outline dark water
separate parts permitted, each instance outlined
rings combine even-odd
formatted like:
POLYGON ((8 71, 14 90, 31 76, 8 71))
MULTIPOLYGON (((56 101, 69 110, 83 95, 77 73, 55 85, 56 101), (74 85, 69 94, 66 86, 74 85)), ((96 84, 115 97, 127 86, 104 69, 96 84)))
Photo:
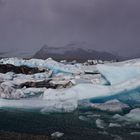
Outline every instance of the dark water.
POLYGON ((35 134, 45 134, 49 135, 57 131, 65 133, 61 140, 121 140, 121 138, 125 140, 138 140, 140 139, 140 135, 133 135, 129 134, 132 132, 136 132, 140 131, 140 127, 135 127, 135 125, 129 125, 119 128, 109 128, 109 127, 102 129, 96 127, 95 121, 99 118, 105 121, 106 125, 107 124, 114 121, 111 118, 112 114, 97 111, 82 109, 80 109, 72 113, 64 113, 42 114, 38 113, 40 112, 32 111, 28 111, 1 109, 0 112, 0 130, 11 131, 28 133, 35 134), (92 117, 92 115, 96 115, 97 116, 92 117))

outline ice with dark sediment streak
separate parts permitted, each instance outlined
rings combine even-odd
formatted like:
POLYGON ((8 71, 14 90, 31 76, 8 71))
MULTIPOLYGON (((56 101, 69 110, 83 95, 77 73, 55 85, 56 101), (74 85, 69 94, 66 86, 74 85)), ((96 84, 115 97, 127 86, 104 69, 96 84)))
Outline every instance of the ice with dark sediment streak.
POLYGON ((50 58, 46 59, 47 60, 36 59, 32 59, 28 60, 16 58, 4 58, 6 59, 2 59, 1 58, 0 63, 5 64, 11 64, 16 66, 20 66, 24 65, 30 67, 48 68, 52 70, 53 70, 54 73, 64 72, 65 73, 81 73, 85 72, 81 69, 81 66, 77 65, 71 65, 69 64, 65 65, 61 63, 57 62, 50 58))

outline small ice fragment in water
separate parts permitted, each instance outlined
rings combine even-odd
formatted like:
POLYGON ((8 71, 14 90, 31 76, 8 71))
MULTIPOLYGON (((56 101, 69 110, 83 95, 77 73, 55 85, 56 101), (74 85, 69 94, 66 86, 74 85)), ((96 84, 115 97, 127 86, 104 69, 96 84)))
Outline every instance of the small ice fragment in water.
POLYGON ((123 140, 123 138, 118 135, 110 135, 115 138, 113 139, 115 140, 123 140))
POLYGON ((51 134, 52 139, 57 139, 63 136, 65 134, 60 132, 59 132, 55 132, 51 134))
POLYGON ((134 135, 140 135, 140 132, 132 132, 129 134, 134 135))
POLYGON ((92 115, 87 115, 87 117, 92 118, 98 118, 102 116, 99 114, 90 114, 92 115))
POLYGON ((104 131, 103 132, 101 131, 98 132, 99 134, 108 135, 108 132, 104 131))
POLYGON ((111 123, 110 122, 109 127, 121 127, 121 125, 116 123, 111 123))
POLYGON ((116 119, 118 119, 122 117, 121 115, 117 114, 116 114, 111 118, 116 119))
POLYGON ((90 120, 84 116, 79 116, 79 120, 86 121, 90 120))
POLYGON ((96 122, 96 126, 99 128, 104 129, 106 125, 104 121, 100 119, 97 119, 96 122))

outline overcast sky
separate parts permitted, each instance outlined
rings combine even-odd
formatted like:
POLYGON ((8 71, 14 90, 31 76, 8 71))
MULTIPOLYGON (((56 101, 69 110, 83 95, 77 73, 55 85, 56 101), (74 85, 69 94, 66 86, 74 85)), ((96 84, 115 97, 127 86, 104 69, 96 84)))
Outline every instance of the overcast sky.
POLYGON ((67 44, 72 41, 85 42, 89 44, 93 44, 93 49, 102 50, 110 52, 116 52, 122 55, 132 55, 140 52, 140 0, 0 0, 0 52, 10 52, 16 54, 20 53, 23 54, 27 52, 32 53, 36 52, 43 44, 47 44, 50 46, 63 46, 67 44))

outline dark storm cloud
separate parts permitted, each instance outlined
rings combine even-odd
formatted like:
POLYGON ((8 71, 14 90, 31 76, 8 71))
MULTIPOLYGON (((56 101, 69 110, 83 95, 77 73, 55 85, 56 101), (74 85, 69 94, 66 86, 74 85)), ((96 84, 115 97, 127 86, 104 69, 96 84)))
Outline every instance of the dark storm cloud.
POLYGON ((45 43, 49 45, 61 46, 66 44, 72 41, 84 41, 90 44, 93 44, 93 49, 117 52, 118 53, 128 55, 134 54, 140 50, 140 26, 140 15, 139 17, 140 9, 140 0, 0 0, 0 48, 4 51, 13 51, 16 55, 16 52, 34 52, 37 50, 45 43))

